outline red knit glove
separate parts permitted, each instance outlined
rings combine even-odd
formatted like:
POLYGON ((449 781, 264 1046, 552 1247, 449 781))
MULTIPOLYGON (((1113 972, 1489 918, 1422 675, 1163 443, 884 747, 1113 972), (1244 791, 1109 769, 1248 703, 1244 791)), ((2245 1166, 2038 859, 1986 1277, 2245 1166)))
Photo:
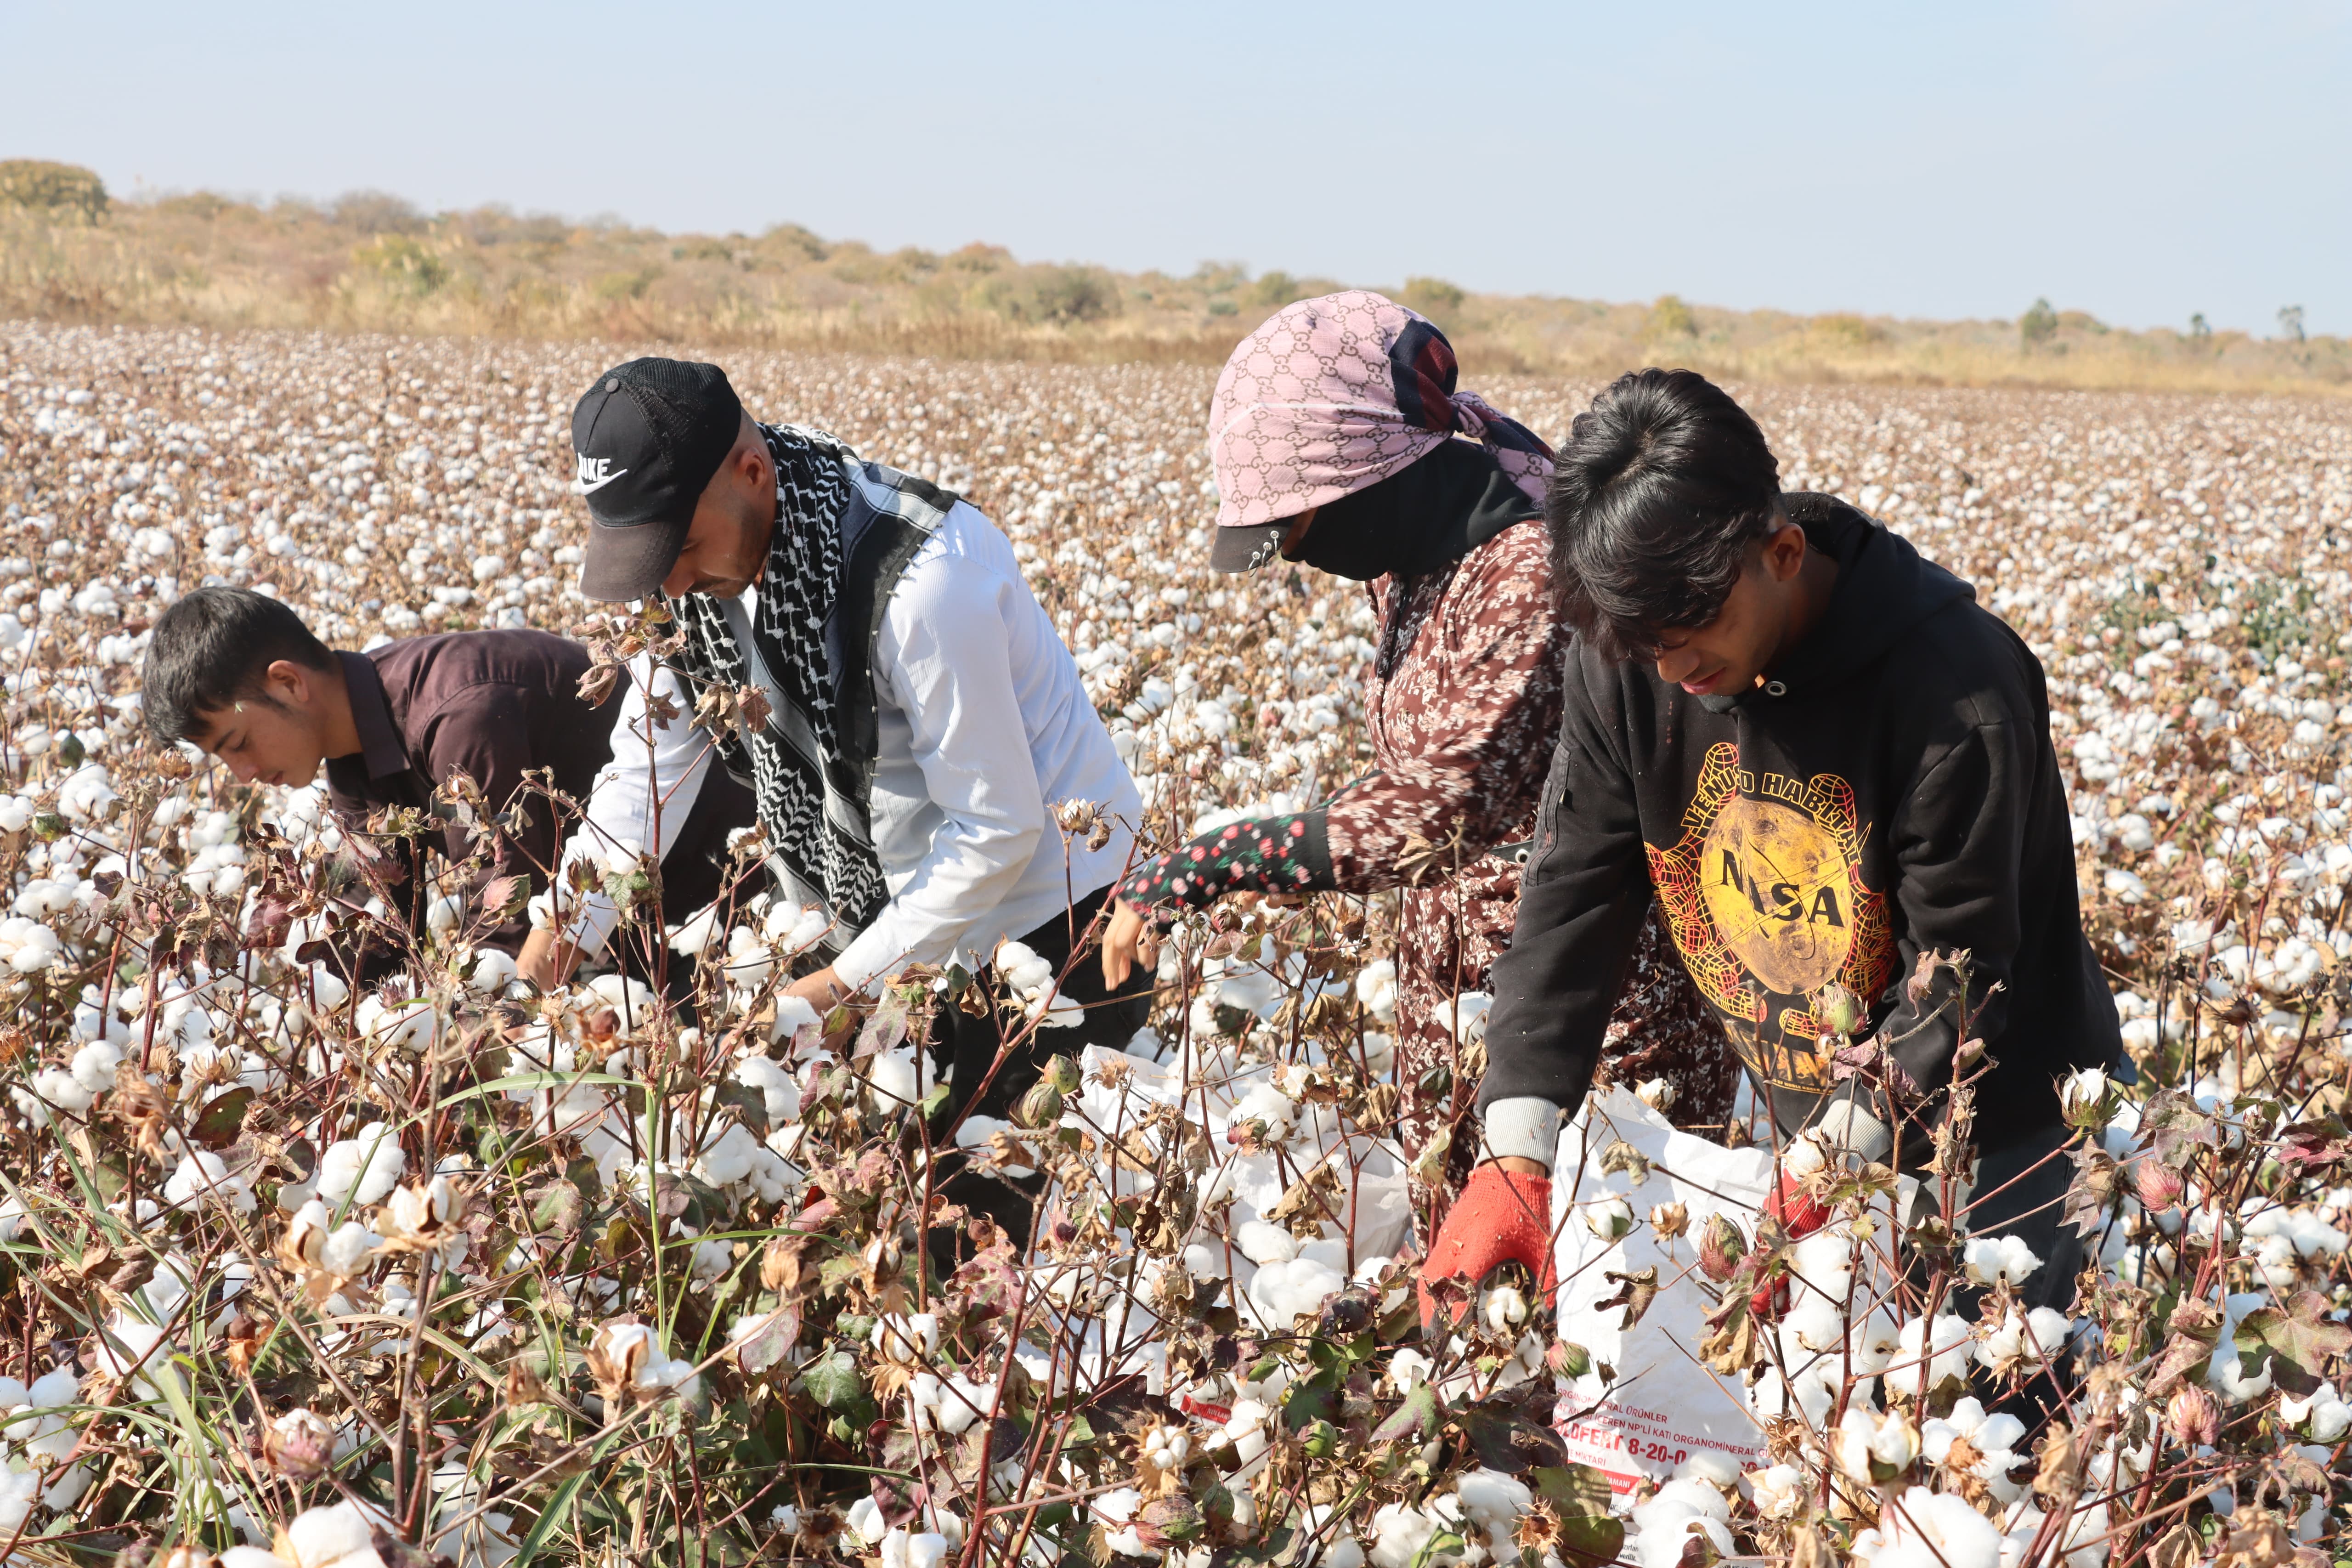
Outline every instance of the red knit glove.
POLYGON ((1434 1324, 1438 1307, 1429 1287, 1434 1281, 1465 1276, 1474 1289, 1501 1263, 1517 1260, 1536 1279, 1547 1304, 1557 1289, 1550 1225, 1550 1183, 1548 1176, 1507 1172, 1491 1161, 1477 1167, 1445 1215, 1420 1274, 1420 1299, 1424 1327, 1434 1324))
MULTIPOLYGON (((1818 1231, 1828 1220, 1831 1210, 1806 1193, 1802 1176, 1784 1173, 1759 1212, 1759 1219, 1777 1219, 1790 1240, 1799 1239, 1818 1231)), ((1760 1319, 1775 1317, 1787 1308, 1790 1300, 1789 1282, 1783 1275, 1755 1289, 1750 1298, 1751 1315, 1760 1319)))

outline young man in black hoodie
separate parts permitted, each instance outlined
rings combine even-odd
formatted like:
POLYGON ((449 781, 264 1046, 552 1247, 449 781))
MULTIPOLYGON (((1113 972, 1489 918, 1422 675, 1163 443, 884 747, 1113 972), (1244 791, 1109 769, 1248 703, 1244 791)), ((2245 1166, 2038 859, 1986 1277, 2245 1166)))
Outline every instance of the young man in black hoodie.
MULTIPOLYGON (((1776 461, 1753 419, 1695 372, 1651 370, 1620 378, 1575 423, 1549 489, 1555 580, 1579 641, 1569 656, 1568 698, 1511 948, 1496 964, 1483 1105, 1489 1156, 1433 1245, 1427 1278, 1479 1277, 1507 1256, 1549 1274, 1500 1211, 1549 1212, 1549 1167, 1559 1127, 1588 1090, 1614 988, 1654 891, 1694 981, 1720 1012, 1786 1139, 1809 1131, 1832 1150, 1916 1169, 1926 1158, 1962 1041, 1951 970, 1914 985, 1923 952, 1966 951, 1968 1006, 1992 1065, 1977 1085, 1974 1232, 2018 1234, 2043 1262, 2021 1292, 2029 1307, 2070 1301, 2081 1248, 2057 1211, 2069 1175, 2056 1079, 2120 1058, 2118 1018, 2080 923, 2068 810, 2051 739, 2043 671, 2021 637, 1975 601, 1972 589, 1859 510, 1826 495, 1781 493, 1776 461), (1895 1040, 1887 1064, 1840 1067, 1823 1043, 1832 985, 1859 1002, 1850 1037, 1895 1040)), ((1799 1234, 1825 1218, 1788 1173, 1770 1206, 1799 1234)))

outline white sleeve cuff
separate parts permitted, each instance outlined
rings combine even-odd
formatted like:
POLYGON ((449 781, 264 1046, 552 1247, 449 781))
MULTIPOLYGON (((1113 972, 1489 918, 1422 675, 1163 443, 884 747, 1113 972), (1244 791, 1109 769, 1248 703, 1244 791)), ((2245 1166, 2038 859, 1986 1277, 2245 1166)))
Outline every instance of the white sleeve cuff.
POLYGON ((1560 1107, 1542 1097, 1527 1096, 1499 1100, 1488 1105, 1482 1113, 1485 1137, 1481 1158, 1517 1157, 1530 1159, 1550 1168, 1555 1161, 1564 1114, 1560 1107))
POLYGON ((1832 1101, 1823 1109, 1814 1127, 1826 1144, 1843 1150, 1864 1162, 1882 1162, 1894 1146, 1891 1130, 1852 1098, 1832 1101))

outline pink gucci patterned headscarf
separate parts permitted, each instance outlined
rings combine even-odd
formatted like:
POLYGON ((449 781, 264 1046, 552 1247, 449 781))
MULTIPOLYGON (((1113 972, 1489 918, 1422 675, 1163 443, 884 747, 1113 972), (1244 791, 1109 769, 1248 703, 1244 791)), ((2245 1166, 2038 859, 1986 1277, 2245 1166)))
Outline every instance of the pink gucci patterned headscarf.
POLYGON ((1508 477, 1539 503, 1553 466, 1552 452, 1533 432, 1499 413, 1475 394, 1456 390, 1457 361, 1444 335, 1426 319, 1375 292, 1349 290, 1289 304, 1237 346, 1218 379, 1210 414, 1210 453, 1221 502, 1216 521, 1221 528, 1261 527, 1364 489, 1402 469, 1458 433, 1485 444, 1508 477))

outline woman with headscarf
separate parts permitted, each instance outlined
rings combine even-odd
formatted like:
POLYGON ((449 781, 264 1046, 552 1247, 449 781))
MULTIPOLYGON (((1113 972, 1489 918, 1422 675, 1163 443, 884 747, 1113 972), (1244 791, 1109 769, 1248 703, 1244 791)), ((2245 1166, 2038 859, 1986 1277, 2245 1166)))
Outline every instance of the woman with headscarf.
MULTIPOLYGON (((1486 988, 1491 963, 1510 942, 1527 843, 1560 722, 1567 631, 1556 614, 1541 502, 1552 459, 1545 443, 1474 394, 1457 390, 1454 353, 1434 324, 1376 293, 1352 290, 1287 305, 1236 348, 1216 384, 1209 441, 1221 501, 1211 565, 1243 572, 1279 558, 1365 583, 1381 626, 1365 706, 1375 773, 1308 812, 1233 823, 1147 862, 1126 881, 1104 953, 1106 974, 1120 973, 1146 947, 1144 910, 1203 905, 1228 892, 1402 891, 1397 967, 1402 1134, 1411 1153, 1447 1132, 1459 1172, 1473 1155, 1534 1174, 1551 1161, 1557 1113, 1506 1100, 1490 1109, 1483 1130, 1465 1126, 1477 1086, 1461 1083, 1441 1099, 1415 1094, 1430 1067, 1452 1059, 1452 998, 1486 988)), ((1719 1138, 1733 1109, 1737 1063, 1719 1026, 1679 963, 1654 911, 1613 1014, 1605 1071, 1628 1086, 1658 1078, 1672 1085, 1671 1114, 1681 1126, 1719 1138)), ((1482 1189, 1482 1164, 1464 1197, 1542 1212, 1524 1180, 1515 1205, 1482 1189)), ((1497 1215, 1497 1225, 1528 1233, 1532 1215, 1497 1215)), ((1538 1277, 1549 1277, 1548 1260, 1521 1256, 1538 1277)))

